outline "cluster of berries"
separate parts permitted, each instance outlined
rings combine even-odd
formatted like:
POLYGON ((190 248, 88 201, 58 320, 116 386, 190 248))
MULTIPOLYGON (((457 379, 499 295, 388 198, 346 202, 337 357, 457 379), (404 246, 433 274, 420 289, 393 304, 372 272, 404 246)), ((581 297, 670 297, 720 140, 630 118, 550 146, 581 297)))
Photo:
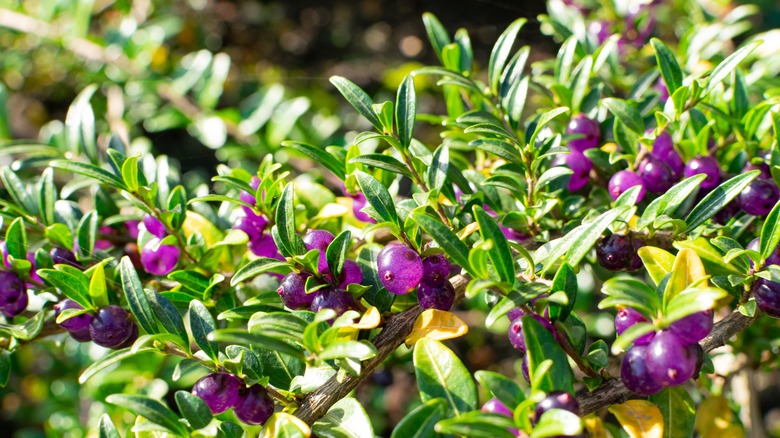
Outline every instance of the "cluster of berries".
MULTIPOLYGON (((698 342, 705 338, 710 332, 713 326, 713 310, 692 314, 670 324, 667 329, 656 332, 651 332, 636 339, 632 347, 626 352, 621 365, 621 377, 627 388, 633 392, 642 395, 649 395, 659 392, 663 387, 681 385, 698 373, 703 363, 703 351, 698 342)), ((618 311, 615 320, 616 333, 620 334, 637 323, 650 321, 639 312, 631 308, 623 308, 618 311)))
POLYGON ((150 215, 146 214, 143 218, 141 224, 150 235, 154 236, 143 244, 140 254, 140 261, 144 270, 150 274, 158 276, 163 276, 168 274, 174 270, 178 264, 180 257, 180 251, 177 246, 163 243, 163 239, 168 235, 164 224, 150 215))
MULTIPOLYGON (((508 331, 508 338, 512 346, 516 349, 525 354, 527 350, 523 330, 523 325, 522 318, 525 314, 521 308, 514 308, 506 314, 510 321, 510 325, 508 331)), ((557 334, 551 322, 545 317, 535 314, 530 315, 536 320, 557 339, 557 334)), ((522 363, 522 371, 524 379, 530 382, 528 355, 524 355, 522 363)))
MULTIPOLYGON (((561 391, 551 391, 544 399, 537 403, 532 421, 532 424, 536 424, 540 419, 544 413, 553 409, 559 409, 567 411, 579 416, 580 412, 579 404, 576 399, 570 393, 561 391)), ((514 413, 503 403, 498 398, 494 398, 487 401, 481 408, 481 412, 502 415, 510 418, 514 418, 514 413)), ((508 431, 518 437, 523 436, 519 430, 513 428, 508 431)), ((584 433, 576 436, 577 438, 586 436, 584 433)))
POLYGON ((616 271, 626 270, 631 271, 635 271, 642 267, 642 261, 637 252, 641 247, 645 246, 643 241, 639 239, 620 234, 612 234, 602 238, 597 242, 596 247, 597 260, 601 266, 609 270, 616 271))
MULTIPOLYGON (((242 206, 241 208, 244 214, 234 223, 234 228, 245 232, 249 238, 249 242, 248 246, 251 252, 259 257, 265 257, 283 260, 282 256, 279 252, 277 247, 269 230, 267 230, 268 220, 261 215, 256 213, 252 208, 242 206)), ((239 196, 240 200, 253 206, 256 205, 256 199, 254 195, 243 191, 239 196)), ((259 186, 260 182, 259 177, 253 176, 250 182, 250 186, 256 190, 259 186)))
POLYGON ((192 394, 202 399, 214 414, 219 414, 231 408, 238 419, 248 424, 261 425, 266 422, 274 412, 274 403, 267 390, 261 384, 255 384, 247 387, 241 379, 229 373, 212 373, 198 380, 192 388, 192 394))
POLYGON ((394 294, 406 294, 417 289, 419 305, 426 309, 450 310, 455 301, 455 291, 448 279, 453 266, 441 253, 428 256, 423 259, 412 249, 400 243, 391 243, 381 250, 377 258, 378 274, 381 282, 388 291, 394 294))
MULTIPOLYGON (((130 347, 138 337, 138 327, 130 315, 124 308, 114 305, 109 305, 99 309, 95 314, 83 313, 60 322, 61 327, 69 332, 74 339, 80 342, 92 342, 105 348, 118 349, 130 347)), ((56 316, 69 309, 80 310, 84 309, 81 305, 70 299, 65 299, 55 305, 56 316)))

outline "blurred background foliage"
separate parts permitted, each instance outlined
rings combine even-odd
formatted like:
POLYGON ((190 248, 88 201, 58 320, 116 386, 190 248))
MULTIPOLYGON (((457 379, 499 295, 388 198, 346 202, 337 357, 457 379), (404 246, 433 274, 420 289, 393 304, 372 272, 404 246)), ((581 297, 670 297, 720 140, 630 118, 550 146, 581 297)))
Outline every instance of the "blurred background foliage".
MULTIPOLYGON (((0 131, 3 139, 62 137, 69 106, 89 84, 98 84, 94 94, 80 94, 95 107, 97 132, 116 132, 130 140, 135 152, 155 152, 175 157, 185 177, 195 182, 206 181, 220 162, 254 171, 260 158, 273 151, 278 161, 286 161, 278 143, 291 138, 317 145, 345 144, 365 123, 348 107, 327 80, 332 75, 346 76, 380 100, 391 98, 406 73, 419 66, 438 63, 426 40, 420 16, 427 10, 437 15, 448 29, 466 28, 471 36, 476 60, 486 60, 499 33, 518 16, 529 19, 520 36, 521 44, 532 45, 531 61, 554 58, 561 42, 545 34, 537 15, 547 13, 545 2, 412 0, 163 1, 139 0, 0 0, 0 81, 5 86, 0 98, 8 102, 10 124, 0 131)), ((176 389, 188 388, 205 370, 183 370, 184 378, 172 381, 178 360, 168 357, 146 356, 131 360, 82 386, 76 379, 80 372, 105 351, 90 345, 79 345, 64 336, 23 347, 14 357, 15 373, 0 397, 0 436, 31 437, 83 437, 104 411, 117 415, 118 410, 96 401, 127 386, 149 395, 168 399, 176 389)), ((357 393, 382 436, 416 403, 410 355, 401 349, 383 370, 379 370, 357 393)), ((460 315, 475 329, 452 346, 472 371, 486 368, 517 376, 520 362, 504 353, 510 350, 505 327, 498 323, 488 333, 482 323, 486 304, 482 300, 460 315)), ((691 23, 673 21, 675 12, 685 8, 689 0, 674 0, 661 16, 658 31, 665 40, 679 39, 691 23)), ((752 16, 753 32, 780 26, 780 8, 775 0, 757 0, 759 13, 752 16)), ((605 312, 586 312, 589 332, 605 338, 613 337, 612 316, 605 312)), ((418 83, 419 113, 443 112, 443 103, 433 96, 434 83, 418 83)), ((737 5, 723 0, 702 0, 709 14, 725 15, 737 5)), ((584 291, 576 306, 593 310, 595 282, 579 282, 584 291)), ((292 159, 288 161, 303 172, 308 162, 292 159)), ((591 15, 607 14, 592 1, 591 15)), ((435 130, 430 131, 431 147, 440 141, 435 130)), ((15 162, 17 169, 24 170, 25 162, 15 162)))

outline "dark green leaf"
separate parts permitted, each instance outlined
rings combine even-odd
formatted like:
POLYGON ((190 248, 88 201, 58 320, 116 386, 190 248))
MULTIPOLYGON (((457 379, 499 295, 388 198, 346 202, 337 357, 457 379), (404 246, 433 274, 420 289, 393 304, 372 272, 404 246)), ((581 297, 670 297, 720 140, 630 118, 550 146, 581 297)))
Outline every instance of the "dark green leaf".
POLYGON ((445 145, 440 145, 433 154, 433 161, 427 172, 427 181, 429 190, 441 190, 446 181, 449 164, 449 148, 445 145))
POLYGON ((513 410, 518 405, 525 400, 525 394, 518 384, 513 380, 499 373, 490 371, 480 370, 475 373, 474 376, 481 386, 488 390, 497 398, 508 407, 513 410))
POLYGON ((213 417, 208 405, 200 398, 189 392, 180 390, 175 393, 175 401, 182 415, 189 423, 193 429, 200 429, 208 425, 213 417))
POLYGON ((338 76, 331 76, 330 81, 353 107, 375 127, 379 132, 383 132, 383 128, 381 122, 372 107, 374 101, 362 89, 352 82, 345 78, 338 76))
POLYGON ((491 52, 488 67, 488 81, 490 88, 494 94, 498 94, 498 84, 506 63, 510 56, 516 37, 520 30, 527 21, 525 18, 519 18, 510 24, 498 39, 491 52))
POLYGON ((131 348, 126 348, 124 349, 112 351, 95 362, 91 364, 88 368, 83 371, 79 377, 79 383, 83 384, 101 371, 127 358, 150 352, 157 352, 158 350, 151 348, 142 348, 133 353, 131 348))
POLYGON ((441 61, 442 57, 442 52, 444 47, 451 43, 450 38, 446 30, 436 16, 429 12, 423 14, 422 18, 426 32, 436 54, 441 61))
POLYGON ((694 402, 687 390, 683 386, 665 387, 661 392, 650 396, 649 401, 653 402, 660 410, 663 416, 664 422, 664 438, 684 438, 693 436, 694 423, 696 412, 694 402))
POLYGON ((99 438, 121 438, 109 415, 107 414, 103 414, 100 419, 98 425, 99 438))
POLYGON ((519 166, 524 166, 522 157, 516 147, 511 143, 503 140, 486 138, 480 138, 469 143, 469 145, 485 151, 504 159, 519 166))
POLYGON ((93 253, 98 231, 98 215, 96 211, 91 211, 84 215, 79 223, 77 232, 78 248, 78 252, 81 260, 88 260, 92 258, 93 253))
POLYGON ((151 334, 159 333, 156 321, 145 291, 136 271, 131 262, 128 256, 124 256, 120 263, 120 271, 123 290, 129 306, 136 320, 140 326, 146 333, 151 334))
POLYGON ((652 201, 645 210, 636 225, 637 229, 641 230, 653 223, 657 217, 663 215, 672 216, 675 212, 695 190, 699 188, 702 181, 706 179, 706 175, 698 174, 682 180, 671 188, 662 196, 652 201))
POLYGON ((411 178, 412 174, 407 166, 399 161, 395 158, 389 155, 373 153, 374 154, 367 154, 361 155, 350 160, 350 163, 361 163, 391 172, 400 174, 411 178))
POLYGON ((408 148, 413 137, 414 124, 416 115, 416 95, 414 85, 414 76, 411 73, 404 78, 398 90, 395 108, 396 113, 396 123, 399 141, 404 148, 408 148))
POLYGON ((601 101, 608 110, 628 128, 638 135, 642 135, 644 131, 644 123, 638 110, 630 103, 624 100, 616 98, 606 98, 601 101))
POLYGON ((550 368, 541 379, 537 389, 547 392, 555 390, 562 390, 573 394, 573 374, 568 362, 567 356, 549 331, 531 316, 522 316, 523 333, 527 349, 529 371, 532 381, 537 381, 538 366, 545 360, 551 360, 552 364, 550 368))
POLYGON ((439 421, 434 429, 440 433, 471 437, 490 438, 514 438, 516 435, 509 430, 515 427, 513 420, 503 415, 488 413, 483 413, 479 411, 473 411, 455 417, 439 421))
POLYGON ((53 169, 47 167, 42 174, 40 182, 39 209, 43 223, 48 226, 55 223, 55 218, 54 214, 55 210, 55 204, 57 200, 57 190, 54 182, 53 173, 53 169))
POLYGON ((367 201, 373 209, 376 214, 375 220, 386 222, 391 222, 401 226, 395 207, 395 204, 390 194, 382 183, 372 176, 364 172, 358 171, 356 174, 357 181, 367 201))
POLYGON ((11 370, 11 352, 8 350, 4 350, 0 352, 0 387, 4 388, 7 384, 10 376, 11 370))
POLYGON ((326 259, 328 267, 333 276, 334 280, 340 278, 341 272, 349 249, 351 244, 351 235, 350 231, 346 230, 336 236, 328 247, 326 253, 326 259))
POLYGON ((178 336, 181 340, 183 345, 189 346, 188 336, 181 316, 177 308, 172 302, 155 291, 151 291, 153 292, 148 296, 151 307, 155 315, 167 332, 178 336))
POLYGON ((184 425, 179 421, 179 417, 172 411, 159 401, 144 396, 121 394, 113 394, 106 397, 106 402, 112 404, 119 406, 145 418, 154 423, 164 427, 172 432, 180 435, 187 436, 187 431, 184 425))
POLYGON ((560 291, 564 292, 568 298, 568 302, 565 306, 553 305, 550 306, 550 318, 553 320, 565 321, 575 305, 578 288, 577 277, 572 267, 565 262, 559 269, 554 278, 550 291, 552 293, 560 291))
POLYGON ((476 409, 477 401, 477 394, 475 385, 469 372, 457 356, 440 342, 429 338, 421 338, 415 345, 413 357, 416 378, 422 402, 437 398, 445 398, 452 412, 457 415, 476 409))
POLYGON ((682 71, 677 61, 673 52, 660 40, 656 38, 651 38, 651 44, 655 52, 656 60, 667 88, 670 96, 682 85, 683 75, 682 71))
POLYGON ((6 231, 5 240, 7 254, 15 259, 22 260, 26 260, 27 252, 27 240, 24 220, 22 217, 18 217, 13 220, 6 231))
POLYGON ((280 252, 286 257, 291 257, 301 255, 306 253, 306 249, 301 238, 296 232, 295 215, 295 209, 293 189, 293 183, 288 183, 284 188, 281 198, 277 206, 275 219, 277 224, 274 227, 278 233, 273 237, 279 237, 279 241, 276 242, 280 252))
POLYGON ((0 172, 0 178, 14 203, 24 211, 29 214, 35 214, 36 212, 35 204, 32 198, 28 192, 26 184, 12 171, 10 167, 4 166, 0 172))
MULTIPOLYGON (((602 214, 590 223, 581 225, 571 232, 567 236, 573 235, 569 249, 567 250, 564 262, 573 267, 578 266, 580 262, 593 246, 607 228, 619 217, 629 209, 625 206, 612 209, 602 214)), ((548 263, 545 263, 545 272, 547 269, 548 263)))
POLYGON ((657 293, 643 281, 629 277, 620 276, 609 279, 605 282, 602 288, 602 292, 609 296, 599 303, 599 308, 606 308, 618 306, 624 306, 633 308, 638 311, 651 318, 656 316, 661 307, 661 303, 657 293))
POLYGON ((93 165, 75 161, 63 160, 58 160, 50 163, 50 166, 59 169, 89 177, 109 186, 122 190, 127 190, 128 188, 122 180, 113 174, 99 167, 93 165))
POLYGON ((197 345, 213 360, 217 362, 219 353, 217 341, 208 341, 208 335, 216 330, 216 324, 209 310, 198 300, 192 300, 189 307, 189 318, 191 333, 197 345))
POLYGON ((686 233, 690 232, 709 219, 713 216, 732 200, 760 174, 760 171, 754 170, 734 177, 721 184, 704 197, 692 210, 688 215, 685 220, 687 224, 686 233))
POLYGON ((89 298, 89 281, 85 275, 80 271, 74 272, 68 270, 40 269, 36 273, 48 284, 59 289, 65 296, 75 301, 85 308, 93 308, 93 304, 89 298))
POLYGON ((474 206, 474 213, 480 228, 480 233, 484 241, 492 240, 492 246, 488 251, 489 257, 500 279, 505 282, 509 283, 513 283, 515 279, 515 266, 511 250, 505 236, 493 219, 487 214, 483 208, 479 206, 474 206))
POLYGON ((438 421, 445 417, 447 411, 448 405, 446 400, 442 398, 435 398, 427 401, 410 412, 400 421, 391 434, 390 438, 426 438, 434 436, 434 427, 438 421))
POLYGON ((777 248, 780 243, 780 202, 778 202, 770 212, 767 217, 762 227, 760 237, 760 251, 762 259, 767 259, 777 248))
POLYGON ((271 258, 258 258, 241 267, 236 273, 231 280, 231 285, 235 286, 236 284, 260 274, 266 272, 282 273, 283 274, 289 272, 289 264, 286 262, 271 258))
POLYGON ((330 154, 323 149, 312 145, 297 141, 284 141, 281 146, 289 147, 297 151, 323 166, 332 172, 341 180, 345 180, 345 167, 343 163, 339 161, 336 157, 330 154))
POLYGON ((233 329, 222 329, 213 332, 208 338, 214 341, 233 343, 250 346, 255 349, 266 350, 290 356, 299 360, 303 360, 303 353, 300 347, 291 344, 274 337, 264 335, 260 333, 249 333, 245 330, 233 329))

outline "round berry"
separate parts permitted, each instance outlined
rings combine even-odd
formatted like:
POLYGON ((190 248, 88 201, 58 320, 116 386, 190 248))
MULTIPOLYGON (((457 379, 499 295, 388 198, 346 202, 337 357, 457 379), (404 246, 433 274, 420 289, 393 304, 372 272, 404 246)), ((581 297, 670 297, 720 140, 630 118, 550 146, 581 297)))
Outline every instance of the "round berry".
POLYGON ((326 307, 333 310, 339 315, 340 315, 349 310, 353 310, 357 307, 353 297, 348 293, 346 291, 334 288, 322 288, 313 300, 311 306, 311 311, 318 312, 326 307))
POLYGON ((568 124, 566 129, 566 133, 572 135, 577 135, 580 137, 569 141, 569 146, 571 150, 581 153, 588 149, 597 147, 600 137, 600 130, 599 123, 595 120, 591 119, 581 113, 572 118, 568 124))
POLYGON ((580 416, 579 404, 574 396, 568 392, 560 391, 551 391, 544 399, 537 404, 534 412, 536 421, 538 421, 544 413, 552 409, 560 409, 568 411, 576 415, 580 416))
POLYGON ((582 153, 573 150, 570 154, 560 156, 561 158, 556 160, 554 163, 559 163, 571 169, 573 173, 569 176, 569 180, 567 184, 567 189, 571 192, 578 191, 586 186, 589 180, 589 176, 593 166, 592 161, 582 153))
POLYGON ((147 273, 158 276, 163 276, 168 274, 173 271, 179 262, 180 254, 180 250, 176 246, 164 244, 160 244, 160 240, 156 238, 149 240, 143 248, 140 255, 142 266, 147 273))
POLYGON ((1 313, 8 318, 12 318, 22 313, 27 307, 29 299, 26 290, 17 300, 8 304, 4 306, 0 307, 0 313, 1 313))
POLYGON ((524 312, 521 308, 517 307, 512 309, 507 313, 507 316, 510 321, 514 321, 514 320, 523 316, 524 312))
POLYGON ((632 242, 634 250, 634 255, 631 260, 627 269, 631 271, 636 271, 643 267, 643 262, 641 258, 638 254, 638 250, 645 245, 644 241, 637 238, 632 238, 632 242))
POLYGON ((253 254, 259 257, 263 257, 272 258, 280 260, 284 260, 283 256, 279 252, 278 248, 273 238, 270 234, 263 234, 249 241, 248 247, 253 254))
POLYGON ((446 311, 450 310, 454 304, 455 296, 455 290, 449 281, 446 281, 439 285, 432 285, 423 281, 419 286, 418 291, 418 300, 421 307, 425 309, 436 309, 446 311))
POLYGON ((244 387, 243 382, 234 375, 226 373, 212 373, 200 379, 193 385, 192 394, 202 399, 214 414, 219 414, 236 405, 239 401, 239 389, 244 387))
POLYGON ((528 355, 525 355, 522 361, 521 367, 521 371, 524 379, 528 382, 530 383, 529 362, 528 355))
POLYGON ((636 253, 632 240, 629 236, 617 234, 613 234, 603 238, 597 243, 596 248, 597 259, 600 265, 606 269, 615 271, 625 269, 631 266, 634 257, 636 253))
POLYGON ((75 331, 69 331, 70 336, 75 340, 82 343, 92 341, 91 337, 89 327, 81 330, 75 331))
POLYGON ((77 268, 81 268, 81 266, 76 259, 75 255, 72 251, 59 247, 57 247, 51 250, 50 255, 52 259, 53 264, 66 264, 77 268))
POLYGON ((233 411, 237 418, 248 424, 261 425, 267 421, 274 411, 274 403, 267 391, 263 386, 256 384, 248 388, 240 388, 238 396, 238 401, 235 405, 233 411))
MULTIPOLYGON (((80 331, 88 327, 92 319, 92 315, 88 313, 86 313, 70 318, 60 323, 61 327, 68 331, 80 331)), ((82 310, 84 307, 73 300, 69 299, 65 299, 54 305, 57 318, 62 312, 68 309, 73 309, 82 310)))
POLYGON ((366 213, 361 210, 367 205, 367 201, 365 197, 362 193, 358 193, 349 196, 353 199, 352 208, 353 214, 357 220, 368 223, 377 223, 374 219, 366 213))
POLYGON ((306 308, 310 308, 313 301, 317 293, 307 294, 305 288, 306 279, 310 276, 307 274, 301 274, 293 272, 286 275, 281 281, 277 291, 285 306, 294 310, 306 308))
MULTIPOLYGON (((651 322, 637 311, 631 308, 622 308, 618 310, 615 319, 615 325, 616 333, 619 335, 632 326, 641 322, 651 322)), ((656 334, 653 331, 634 340, 634 345, 645 345, 650 343, 656 334)))
POLYGON ((755 282, 752 288, 753 295, 755 298, 757 306, 765 313, 771 317, 780 318, 780 283, 774 282, 761 278, 755 282))
POLYGON ((340 287, 345 289, 348 284, 361 284, 363 280, 363 276, 362 271, 360 267, 355 261, 351 260, 345 260, 342 269, 340 276, 340 287))
POLYGON ((328 247, 335 237, 333 234, 325 230, 310 230, 304 235, 303 240, 304 244, 307 250, 312 250, 316 249, 319 250, 318 270, 320 274, 326 274, 330 272, 327 264, 327 259, 326 252, 328 247))
POLYGON ((244 231, 250 239, 255 239, 262 235, 267 226, 268 222, 262 215, 259 215, 250 210, 246 214, 239 217, 234 224, 233 228, 244 231))
POLYGON ((0 307, 4 307, 17 302, 22 296, 26 294, 26 290, 24 282, 14 273, 7 271, 0 271, 0 307))
POLYGON ((691 344, 697 343, 708 335, 712 329, 713 325, 714 312, 711 310, 701 312, 697 312, 687 316, 670 324, 668 328, 673 333, 681 340, 686 343, 691 344))
MULTIPOLYGON (((523 331, 522 315, 512 320, 508 332, 508 338, 513 347, 522 352, 526 352, 526 346, 523 331)), ((546 319, 538 315, 531 315, 551 333, 554 333, 552 324, 546 319)))
POLYGON ((90 332, 90 336, 95 343, 106 348, 114 348, 125 342, 132 334, 133 328, 135 325, 131 318, 129 313, 124 309, 115 305, 109 305, 98 310, 91 320, 89 328, 90 332))
POLYGON ((703 189, 710 189, 716 187, 720 181, 720 170, 719 165, 716 159, 710 156, 700 156, 692 159, 686 164, 684 171, 684 177, 690 177, 699 174, 705 174, 706 176, 705 180, 701 182, 700 187, 703 189))
POLYGON ((421 281, 430 285, 439 285, 444 283, 449 276, 451 269, 451 264, 445 256, 441 254, 435 254, 422 259, 423 271, 423 277, 421 281))
POLYGON ((113 348, 113 349, 118 350, 132 347, 136 340, 138 339, 139 331, 137 324, 133 323, 130 335, 125 341, 113 348))
POLYGON ((764 216, 768 214, 780 198, 780 194, 777 187, 773 181, 765 179, 757 179, 752 182, 740 193, 738 198, 741 208, 749 214, 757 216, 764 216))
POLYGON ((772 179, 770 168, 766 163, 760 162, 758 163, 748 163, 743 169, 742 173, 746 173, 754 170, 758 170, 761 172, 757 178, 760 179, 772 179))
MULTIPOLYGON (((780 245, 765 259, 765 265, 780 265, 780 245)), ((757 251, 760 251, 760 238, 754 238, 746 247, 746 249, 757 251)), ((750 263, 752 268, 753 263, 751 259, 750 263)))
POLYGON ((639 168, 638 173, 644 181, 646 189, 653 193, 663 193, 667 191, 673 186, 675 179, 674 173, 671 167, 667 164, 659 159, 648 157, 641 164, 639 168))
POLYGON ((638 201, 642 200, 647 190, 643 179, 633 171, 623 170, 614 174, 610 179, 608 185, 608 190, 613 200, 619 199, 620 195, 632 187, 637 186, 641 187, 637 200, 638 201))
MULTIPOLYGON (((672 138, 668 131, 664 131, 654 140, 652 150, 650 155, 655 158, 660 160, 669 166, 672 170, 674 175, 674 179, 678 179, 683 173, 685 165, 681 157, 674 147, 672 138)), ((650 134, 653 132, 649 130, 646 134, 650 134)))
POLYGON ((639 395, 646 396, 654 394, 660 391, 664 386, 652 378, 649 372, 646 361, 646 355, 648 347, 645 345, 635 345, 626 352, 621 364, 621 378, 627 389, 639 395))
POLYGON ((423 264, 418 254, 410 248, 400 243, 391 243, 381 250, 377 257, 378 274, 381 282, 388 291, 395 294, 405 294, 414 290, 419 284, 423 276, 423 264))
POLYGON ((242 191, 239 195, 239 200, 244 202, 253 206, 256 205, 256 198, 255 193, 260 184, 260 180, 257 176, 253 176, 250 182, 250 186, 256 191, 252 192, 242 191))
POLYGON ((140 221, 136 220, 129 220, 125 222, 125 227, 127 231, 129 236, 133 239, 138 239, 140 221))
POLYGON ((694 348, 689 344, 680 339, 675 333, 665 330, 656 335, 647 347, 646 358, 646 365, 652 379, 663 385, 675 386, 684 383, 694 375, 697 360, 694 348))
POLYGON ((149 233, 155 236, 160 239, 164 238, 166 234, 166 230, 164 225, 161 221, 148 214, 144 214, 142 221, 144 226, 149 233))

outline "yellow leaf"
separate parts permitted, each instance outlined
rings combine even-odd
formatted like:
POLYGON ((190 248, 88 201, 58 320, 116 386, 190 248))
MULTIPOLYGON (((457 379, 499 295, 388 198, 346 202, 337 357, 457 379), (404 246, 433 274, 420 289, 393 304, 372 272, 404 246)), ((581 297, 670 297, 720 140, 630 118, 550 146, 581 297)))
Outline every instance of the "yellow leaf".
POLYGON ((468 325, 461 319, 450 312, 433 309, 428 309, 421 313, 418 317, 409 336, 405 342, 407 346, 411 346, 421 338, 429 338, 437 340, 443 340, 450 339, 462 336, 468 332, 468 325))
POLYGON ((360 320, 356 323, 351 324, 351 328, 352 327, 359 330, 364 329, 372 329, 378 327, 381 321, 381 316, 377 308, 372 305, 363 315, 360 320))
POLYGON ((642 400, 630 400, 625 403, 611 406, 608 410, 616 417, 623 428, 631 438, 663 438, 663 432, 664 426, 662 414, 656 405, 648 401, 642 400))
POLYGON ((185 219, 182 226, 182 230, 187 238, 196 233, 202 234, 207 248, 211 247, 220 241, 223 237, 223 233, 212 223, 202 216, 192 211, 187 211, 185 219))
POLYGON ((656 285, 671 271, 675 260, 674 255, 660 248, 649 246, 645 246, 638 249, 638 254, 642 260, 645 267, 656 285))
POLYGON ((733 413, 728 404, 727 400, 722 396, 711 396, 702 401, 697 411, 695 423, 695 428, 703 438, 738 438, 744 436, 744 432, 739 425, 732 423, 733 413))
POLYGON ((606 431, 603 422, 601 418, 594 415, 590 415, 583 418, 583 424, 588 433, 589 438, 607 438, 606 431))
MULTIPOLYGON (((683 248, 677 255, 675 259, 671 277, 665 292, 666 303, 687 288, 707 275, 702 262, 697 253, 693 250, 688 248, 683 248)), ((707 287, 706 281, 698 285, 700 287, 707 287)))
MULTIPOLYGON (((266 422, 260 438, 274 438, 280 435, 282 430, 292 428, 296 429, 307 438, 311 437, 311 430, 307 424, 295 416, 282 412, 276 412, 266 422)), ((283 436, 289 436, 287 433, 283 436)))

